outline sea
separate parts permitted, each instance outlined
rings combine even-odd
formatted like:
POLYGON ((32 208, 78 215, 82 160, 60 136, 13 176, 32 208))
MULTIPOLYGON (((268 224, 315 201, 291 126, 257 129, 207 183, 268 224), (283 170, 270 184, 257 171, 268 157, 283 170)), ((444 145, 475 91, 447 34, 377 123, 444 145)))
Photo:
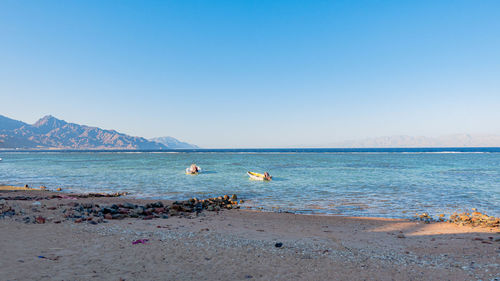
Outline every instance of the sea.
POLYGON ((380 149, 215 149, 140 151, 0 151, 0 185, 28 185, 33 187, 46 186, 50 189, 60 188, 69 192, 129 192, 129 197, 140 198, 182 200, 193 197, 204 198, 228 194, 237 194, 238 198, 245 200, 241 207, 266 211, 351 216, 403 218, 412 218, 417 213, 427 212, 432 216, 470 210, 474 208, 489 215, 500 216, 500 148, 386 148, 380 149), (269 172, 274 180, 267 182, 250 180, 246 171, 269 172), (194 162, 203 169, 199 175, 185 175, 185 169, 194 162))

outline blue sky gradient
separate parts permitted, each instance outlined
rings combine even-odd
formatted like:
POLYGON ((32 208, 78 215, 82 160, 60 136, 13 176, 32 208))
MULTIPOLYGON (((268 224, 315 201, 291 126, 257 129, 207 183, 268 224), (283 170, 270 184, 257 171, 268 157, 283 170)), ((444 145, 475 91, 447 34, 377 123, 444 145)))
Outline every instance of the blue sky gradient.
POLYGON ((500 1, 15 1, 0 1, 0 114, 31 123, 47 113, 72 122, 91 125, 146 137, 170 135, 203 147, 271 147, 312 146, 350 139, 402 134, 434 136, 456 133, 500 134, 500 1))

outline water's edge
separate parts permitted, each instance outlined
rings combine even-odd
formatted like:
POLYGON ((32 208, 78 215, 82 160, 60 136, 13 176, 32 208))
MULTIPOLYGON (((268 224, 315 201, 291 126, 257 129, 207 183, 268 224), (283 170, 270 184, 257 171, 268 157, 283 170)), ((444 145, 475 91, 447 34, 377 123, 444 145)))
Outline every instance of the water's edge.
POLYGON ((296 213, 395 218, 411 218, 416 213, 427 212, 433 215, 476 208, 491 215, 500 216, 500 152, 500 148, 435 148, 413 149, 323 149, 298 149, 232 150, 146 151, 35 151, 0 152, 0 184, 39 186, 43 185, 53 189, 60 187, 69 192, 130 192, 134 198, 180 200, 192 197, 202 198, 235 193, 246 201, 242 206, 271 211, 287 211, 296 213), (246 171, 269 171, 274 178, 272 182, 257 182, 249 180, 246 171), (184 169, 194 162, 201 166, 205 172, 197 176, 184 175, 184 169))

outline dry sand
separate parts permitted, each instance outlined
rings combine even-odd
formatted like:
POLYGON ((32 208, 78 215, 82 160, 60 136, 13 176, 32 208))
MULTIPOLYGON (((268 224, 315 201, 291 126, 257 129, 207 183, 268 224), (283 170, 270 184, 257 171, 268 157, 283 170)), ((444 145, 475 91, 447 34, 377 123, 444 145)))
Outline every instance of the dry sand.
MULTIPOLYGON (((500 228, 475 228, 447 223, 426 224, 407 220, 391 219, 300 215, 285 213, 268 213, 245 210, 226 210, 219 212, 204 212, 187 216, 148 220, 134 219, 112 220, 95 225, 68 220, 56 223, 62 216, 61 210, 71 202, 117 203, 130 202, 139 203, 148 201, 124 198, 40 199, 40 205, 29 200, 5 200, 9 205, 26 213, 0 219, 0 280, 7 280, 479 280, 500 280, 500 228), (23 223, 23 216, 39 215, 48 219, 44 224, 23 223), (149 239, 146 243, 132 244, 136 239, 149 239), (282 247, 276 247, 276 243, 282 243, 282 247)), ((46 191, 5 191, 0 189, 0 197, 23 195, 41 196, 54 193, 46 191)))

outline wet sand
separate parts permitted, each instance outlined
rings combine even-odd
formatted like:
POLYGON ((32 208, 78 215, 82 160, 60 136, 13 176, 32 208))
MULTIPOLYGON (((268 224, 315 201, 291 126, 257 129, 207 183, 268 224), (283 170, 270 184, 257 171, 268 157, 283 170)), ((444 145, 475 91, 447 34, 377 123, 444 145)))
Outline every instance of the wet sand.
MULTIPOLYGON (((2 279, 8 280, 253 280, 493 280, 500 277, 500 229, 464 226, 444 222, 427 224, 420 222, 397 219, 363 218, 261 212, 235 209, 216 212, 206 211, 146 220, 134 218, 105 220, 96 224, 85 222, 77 223, 71 218, 64 218, 62 211, 73 203, 121 204, 128 202, 143 204, 153 201, 132 199, 124 197, 76 198, 67 194, 67 198, 32 200, 8 200, 2 201, 17 210, 19 214, 0 219, 0 267, 2 279), (44 223, 24 222, 22 218, 40 216, 46 219, 44 223), (131 243, 139 239, 149 239, 144 243, 131 243)), ((60 192, 29 190, 8 191, 0 189, 0 197, 9 198, 19 196, 43 198, 60 192)))

